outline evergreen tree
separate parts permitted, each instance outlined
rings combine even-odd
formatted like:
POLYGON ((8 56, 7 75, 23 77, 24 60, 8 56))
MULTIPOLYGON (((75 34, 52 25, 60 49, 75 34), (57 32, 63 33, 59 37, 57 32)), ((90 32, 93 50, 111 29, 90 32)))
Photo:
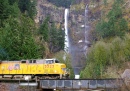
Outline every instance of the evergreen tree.
POLYGON ((42 39, 44 39, 44 41, 48 42, 49 38, 49 30, 48 26, 49 28, 48 24, 49 18, 48 16, 43 22, 39 29, 39 33, 42 35, 42 39))
POLYGON ((113 6, 112 10, 108 13, 107 18, 108 21, 102 20, 104 21, 101 21, 98 25, 97 23, 96 31, 99 32, 100 36, 104 38, 107 37, 119 36, 122 37, 125 33, 126 32, 128 31, 128 26, 127 21, 123 18, 121 5, 123 4, 120 2, 124 2, 121 0, 115 0, 113 6))
POLYGON ((70 5, 76 0, 47 0, 50 2, 54 4, 59 7, 66 7, 66 8, 70 7, 70 5))
POLYGON ((104 5, 107 5, 107 0, 104 0, 104 5))
POLYGON ((57 40, 59 40, 58 43, 59 48, 60 50, 64 50, 64 41, 65 39, 64 38, 65 34, 63 30, 61 28, 61 26, 58 32, 58 34, 57 38, 58 36, 57 40))
POLYGON ((10 17, 8 16, 14 17, 18 17, 19 13, 20 13, 17 3, 13 2, 14 1, 11 2, 10 0, 11 5, 10 6, 8 0, 0 0, 0 27, 4 27, 4 26, 3 22, 8 18, 10 17))
POLYGON ((17 2, 18 4, 18 0, 8 0, 9 4, 12 5, 17 2))
POLYGON ((19 14, 20 16, 20 11, 18 7, 18 5, 19 4, 15 3, 14 4, 9 6, 9 14, 11 17, 18 18, 19 14))
POLYGON ((36 6, 35 8, 36 4, 36 0, 19 0, 18 4, 20 9, 22 13, 26 13, 29 17, 33 19, 36 13, 36 6))
POLYGON ((8 11, 9 13, 9 5, 8 0, 0 0, 0 27, 3 26, 3 21, 8 18, 9 14, 8 11))
POLYGON ((62 30, 60 29, 62 28, 58 29, 56 28, 54 22, 51 26, 50 31, 50 36, 49 34, 50 39, 49 43, 50 47, 49 45, 51 52, 57 52, 64 49, 64 34, 62 30))
POLYGON ((61 26, 58 30, 56 27, 54 23, 53 23, 49 25, 48 20, 49 22, 49 17, 47 17, 43 22, 39 29, 39 33, 41 34, 41 40, 43 40, 48 43, 50 51, 51 52, 57 52, 63 49, 64 49, 64 33, 61 29, 61 26), (49 27, 51 28, 48 28, 49 27))
POLYGON ((34 19, 34 17, 36 14, 37 13, 36 8, 36 4, 37 0, 31 0, 30 5, 28 11, 28 16, 33 19, 34 19))
POLYGON ((24 16, 20 16, 20 19, 9 18, 7 21, 7 23, 5 23, 5 27, 1 29, 3 31, 0 31, 1 36, 0 37, 0 44, 1 46, 5 51, 8 55, 8 58, 3 59, 5 60, 14 60, 29 59, 33 59, 40 58, 41 56, 41 55, 38 51, 38 46, 35 42, 33 36, 32 31, 34 28, 34 26, 31 19, 27 17, 24 16))

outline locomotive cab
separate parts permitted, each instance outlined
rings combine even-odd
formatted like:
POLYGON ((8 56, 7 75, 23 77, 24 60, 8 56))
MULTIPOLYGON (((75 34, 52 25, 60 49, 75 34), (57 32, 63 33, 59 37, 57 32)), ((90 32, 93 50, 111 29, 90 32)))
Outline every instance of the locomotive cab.
POLYGON ((45 68, 45 73, 48 74, 53 75, 57 75, 58 77, 58 74, 60 79, 63 78, 68 78, 70 73, 69 70, 70 69, 67 69, 65 64, 61 63, 56 59, 46 59, 45 68))
POLYGON ((56 59, 46 59, 46 64, 49 64, 58 63, 60 62, 56 59))

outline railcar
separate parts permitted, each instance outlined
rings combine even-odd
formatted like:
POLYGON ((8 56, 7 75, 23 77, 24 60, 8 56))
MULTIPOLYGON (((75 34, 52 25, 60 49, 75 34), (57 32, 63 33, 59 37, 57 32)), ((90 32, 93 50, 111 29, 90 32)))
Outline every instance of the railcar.
POLYGON ((33 60, 29 60, 13 61, 1 61, 0 66, 0 78, 8 78, 13 79, 20 78, 27 79, 25 78, 32 79, 60 79, 65 78, 65 79, 69 77, 70 71, 69 73, 69 69, 67 69, 65 64, 61 63, 56 59, 35 59, 33 60))

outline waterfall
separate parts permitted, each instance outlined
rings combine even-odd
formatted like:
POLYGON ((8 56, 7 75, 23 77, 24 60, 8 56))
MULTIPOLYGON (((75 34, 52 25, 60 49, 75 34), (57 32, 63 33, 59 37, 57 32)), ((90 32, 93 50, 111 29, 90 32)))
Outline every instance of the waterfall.
POLYGON ((68 28, 68 19, 69 13, 69 9, 65 9, 64 17, 65 21, 64 23, 65 31, 65 43, 63 44, 65 44, 64 48, 65 52, 67 52, 68 54, 69 50, 69 41, 68 28))
MULTIPOLYGON (((84 33, 83 37, 84 35, 84 41, 80 40, 77 42, 83 47, 79 50, 83 50, 82 51, 81 53, 80 51, 78 55, 83 54, 84 54, 85 60, 81 60, 84 61, 86 60, 86 56, 88 55, 86 55, 89 44, 90 44, 88 40, 88 32, 90 29, 89 30, 90 26, 89 28, 88 15, 88 5, 86 5, 85 10, 85 17, 84 21, 85 19, 84 23, 85 23, 84 27, 85 27, 84 33)), ((80 74, 81 68, 79 67, 74 67, 75 73, 75 79, 79 79, 80 78, 80 74)), ((82 65, 83 66, 84 66, 83 62, 82 65)), ((82 58, 81 56, 80 58, 82 58)), ((80 59, 79 58, 79 60, 80 60, 80 59)))
POLYGON ((88 34, 89 27, 88 22, 88 3, 85 8, 85 37, 84 41, 86 45, 85 45, 83 49, 85 52, 84 54, 86 55, 86 51, 88 47, 89 43, 90 44, 87 38, 88 34))
POLYGON ((79 79, 80 77, 80 71, 83 70, 81 69, 85 67, 86 61, 86 52, 88 48, 89 43, 88 38, 89 25, 88 18, 88 5, 86 5, 85 12, 85 17, 84 21, 85 25, 84 24, 85 28, 84 30, 84 27, 82 32, 80 27, 79 29, 79 26, 71 25, 71 27, 76 27, 78 28, 73 31, 74 32, 78 31, 78 34, 74 33, 76 34, 75 38, 73 40, 72 36, 70 36, 68 29, 68 21, 69 13, 69 9, 65 9, 64 17, 64 21, 66 22, 64 22, 65 34, 65 40, 64 45, 65 43, 64 49, 65 53, 63 58, 64 58, 65 61, 66 57, 66 52, 67 53, 69 53, 71 57, 72 68, 73 68, 75 76, 75 79, 79 79), (78 38, 76 38, 77 35, 78 38))
POLYGON ((88 5, 86 5, 85 12, 85 44, 87 41, 87 35, 86 37, 87 33, 87 31, 88 25, 87 27, 88 21, 88 5))

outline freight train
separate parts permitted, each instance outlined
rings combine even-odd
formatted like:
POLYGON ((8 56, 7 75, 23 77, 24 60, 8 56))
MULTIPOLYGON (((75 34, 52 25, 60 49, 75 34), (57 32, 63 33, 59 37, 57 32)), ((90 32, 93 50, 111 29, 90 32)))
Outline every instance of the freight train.
POLYGON ((65 64, 61 63, 59 63, 59 61, 57 59, 53 58, 51 59, 39 59, 29 60, 13 61, 1 61, 0 64, 0 78, 5 78, 14 79, 18 78, 23 79, 21 78, 26 79, 61 79, 65 78, 64 79, 68 78, 70 74, 69 69, 67 69, 65 64))

